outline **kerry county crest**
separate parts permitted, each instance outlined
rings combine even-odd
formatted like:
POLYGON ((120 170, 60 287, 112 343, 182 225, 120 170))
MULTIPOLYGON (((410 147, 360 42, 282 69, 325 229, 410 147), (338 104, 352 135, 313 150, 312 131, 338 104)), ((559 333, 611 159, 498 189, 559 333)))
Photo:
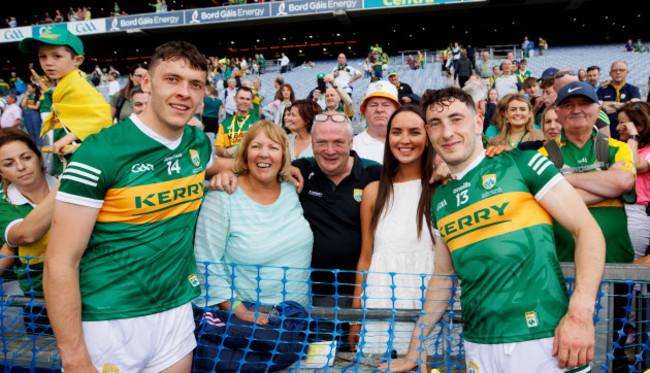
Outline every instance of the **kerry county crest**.
POLYGON ((200 157, 198 151, 194 150, 195 149, 191 149, 189 150, 192 162, 196 167, 199 167, 200 165, 200 157))
POLYGON ((353 192, 353 196, 355 201, 360 202, 361 202, 362 198, 363 189, 354 189, 353 192))
POLYGON ((482 178, 482 185, 484 189, 489 190, 493 188, 496 184, 496 174, 489 174, 487 175, 483 175, 482 178))

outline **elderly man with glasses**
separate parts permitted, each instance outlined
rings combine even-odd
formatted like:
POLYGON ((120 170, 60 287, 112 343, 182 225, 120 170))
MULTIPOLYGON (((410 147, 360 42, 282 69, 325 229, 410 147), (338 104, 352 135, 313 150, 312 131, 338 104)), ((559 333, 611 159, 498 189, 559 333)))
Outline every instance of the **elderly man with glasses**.
POLYGON ((304 179, 304 185, 299 197, 306 217, 314 234, 314 245, 312 257, 312 268, 324 270, 312 272, 312 291, 314 295, 313 304, 319 306, 330 307, 334 306, 335 294, 343 297, 339 299, 339 306, 345 307, 351 305, 356 267, 360 252, 361 240, 360 205, 363 190, 368 183, 379 179, 381 167, 377 163, 361 158, 352 150, 353 132, 349 120, 345 114, 333 110, 315 116, 312 131, 312 142, 314 157, 297 159, 293 163, 300 171, 304 179), (335 275, 332 270, 342 270, 335 275), (336 282, 340 283, 337 288, 332 284, 336 282))
POLYGON ((637 87, 626 82, 626 78, 629 73, 627 65, 624 61, 616 61, 611 65, 610 72, 611 82, 607 85, 598 89, 597 94, 599 100, 603 108, 608 115, 610 122, 610 129, 612 137, 619 139, 619 134, 617 130, 618 121, 616 112, 625 102, 636 101, 640 101, 640 91, 637 87))

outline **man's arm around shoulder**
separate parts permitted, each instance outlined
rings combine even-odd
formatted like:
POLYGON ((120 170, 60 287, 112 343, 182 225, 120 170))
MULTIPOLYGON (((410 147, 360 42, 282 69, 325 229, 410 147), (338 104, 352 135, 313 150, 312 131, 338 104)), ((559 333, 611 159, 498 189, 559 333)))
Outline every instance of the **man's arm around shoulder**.
POLYGON ((71 204, 56 200, 44 267, 44 273, 43 284, 47 309, 61 357, 63 366, 66 372, 96 372, 85 344, 81 321, 81 300, 79 286, 79 264, 95 224, 99 209, 71 204))
POLYGON ((570 369, 584 365, 593 359, 594 355, 595 333, 593 320, 596 298, 604 270, 605 256, 605 241, 600 228, 574 189, 566 182, 562 180, 550 189, 544 196, 539 199, 540 204, 551 214, 553 218, 571 233, 576 243, 575 252, 576 277, 574 290, 569 303, 568 311, 560 321, 555 331, 553 355, 558 357, 558 367, 570 369))

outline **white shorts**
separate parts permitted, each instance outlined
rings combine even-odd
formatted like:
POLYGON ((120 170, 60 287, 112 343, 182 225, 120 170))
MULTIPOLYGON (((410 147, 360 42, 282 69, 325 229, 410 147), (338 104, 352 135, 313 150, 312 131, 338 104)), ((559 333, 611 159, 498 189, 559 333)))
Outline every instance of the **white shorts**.
POLYGON ((557 357, 552 357, 553 337, 521 342, 497 344, 481 344, 465 341, 464 342, 467 373, 519 373, 523 372, 534 373, 561 373, 565 372, 578 373, 592 372, 588 364, 571 370, 558 368, 558 362, 557 357))
POLYGON ((197 344, 194 334, 194 324, 191 303, 183 305, 160 313, 124 319, 82 322, 85 342, 93 363, 99 372, 115 373, 159 372, 172 366, 183 358, 195 348, 197 344))

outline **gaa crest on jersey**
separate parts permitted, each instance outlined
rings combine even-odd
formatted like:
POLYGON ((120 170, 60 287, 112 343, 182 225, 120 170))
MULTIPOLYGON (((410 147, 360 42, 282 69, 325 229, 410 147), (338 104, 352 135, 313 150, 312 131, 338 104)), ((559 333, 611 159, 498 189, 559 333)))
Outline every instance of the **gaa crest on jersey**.
POLYGON ((487 175, 483 175, 482 178, 482 185, 484 189, 489 190, 493 188, 496 184, 496 174, 489 174, 487 175))
POLYGON ((468 362, 468 368, 467 373, 479 373, 479 368, 477 364, 470 360, 468 362))
POLYGON ((193 287, 199 286, 200 284, 198 279, 196 275, 194 274, 190 274, 192 275, 188 276, 188 279, 193 287))
POLYGON ((195 166, 199 167, 200 165, 200 157, 198 151, 194 150, 195 149, 191 149, 189 150, 192 162, 195 166))
POLYGON ((355 188, 353 191, 353 196, 355 201, 360 202, 361 202, 362 198, 362 195, 363 191, 364 190, 355 188))
POLYGON ((525 313, 527 326, 530 328, 538 326, 538 322, 537 318, 536 313, 535 311, 530 311, 525 313))
POLYGON ((108 365, 104 365, 102 368, 102 373, 119 373, 119 368, 112 366, 108 365))

